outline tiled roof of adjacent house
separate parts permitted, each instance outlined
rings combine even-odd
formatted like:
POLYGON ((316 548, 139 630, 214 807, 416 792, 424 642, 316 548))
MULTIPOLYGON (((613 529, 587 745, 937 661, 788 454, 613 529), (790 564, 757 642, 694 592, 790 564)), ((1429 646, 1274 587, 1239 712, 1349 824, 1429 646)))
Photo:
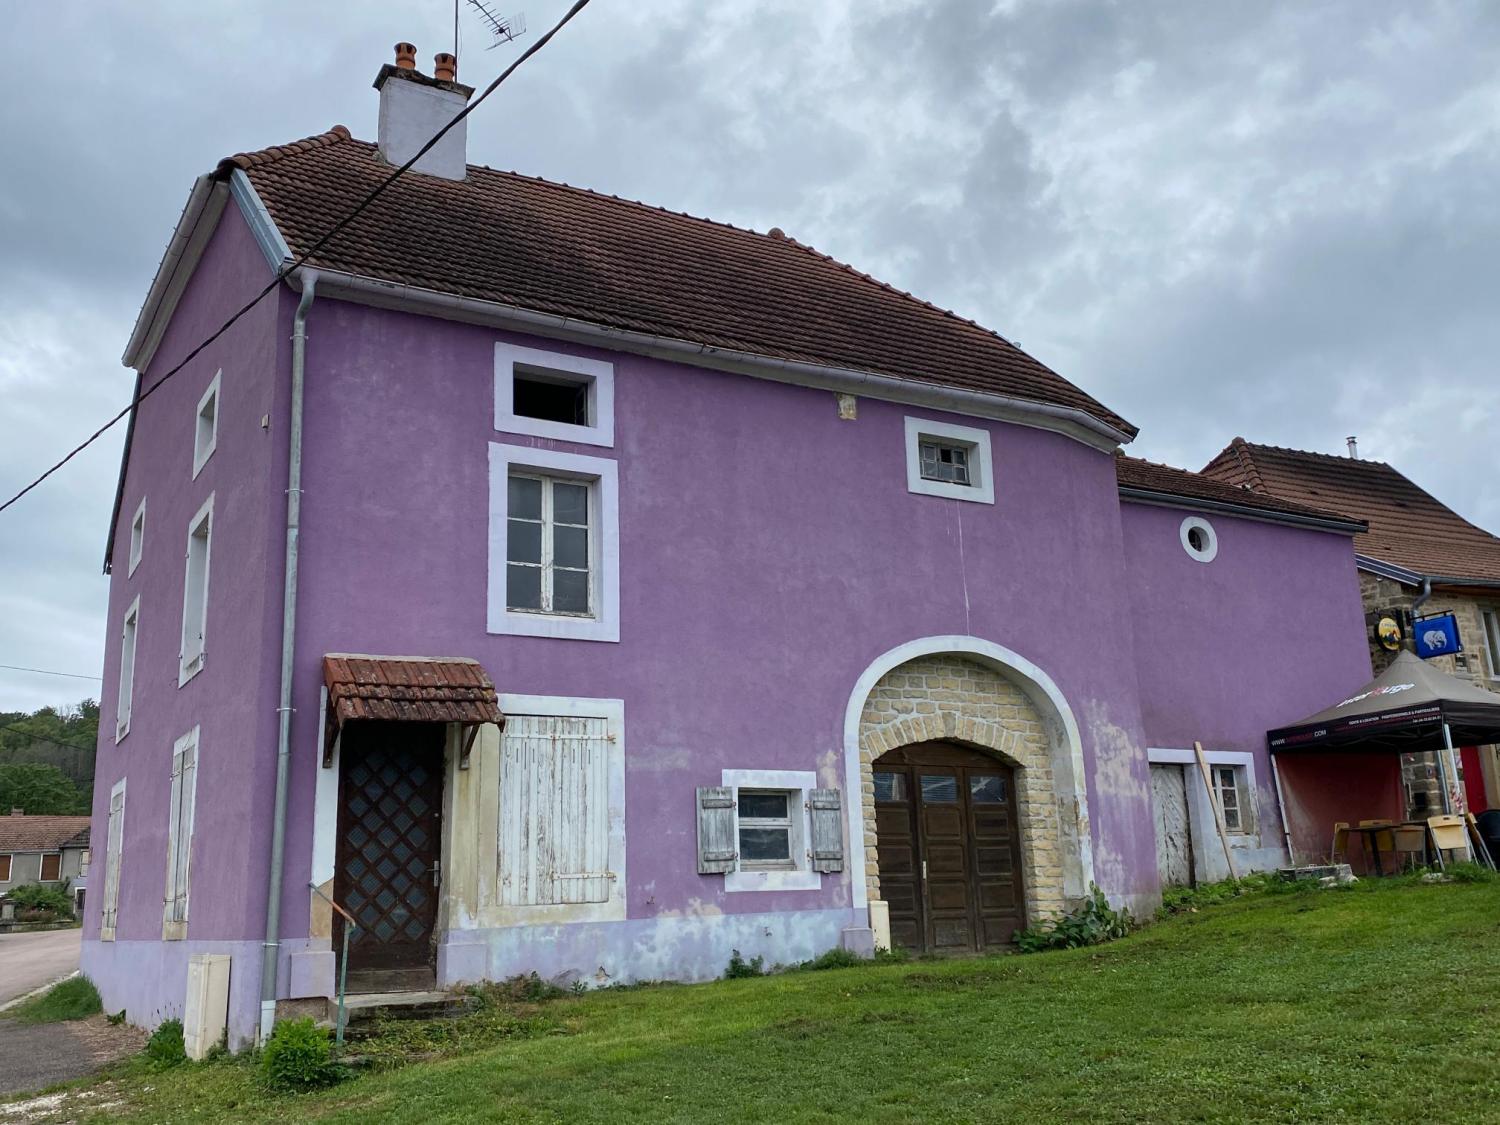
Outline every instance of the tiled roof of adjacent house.
POLYGON ((90 821, 89 816, 0 815, 0 853, 43 851, 56 851, 65 846, 88 848, 90 821))
POLYGON ((496 688, 478 661, 458 658, 433 659, 335 654, 324 657, 324 675, 330 714, 340 723, 353 719, 471 723, 499 722, 501 718, 496 688))
POLYGON ((1358 554, 1436 579, 1500 581, 1500 539, 1461 517, 1386 463, 1254 444, 1237 437, 1202 470, 1205 475, 1283 499, 1340 510, 1365 521, 1369 529, 1355 539, 1358 554))
POLYGON ((1236 506, 1264 512, 1269 515, 1294 516, 1309 519, 1358 523, 1356 519, 1331 510, 1280 498, 1186 470, 1119 454, 1115 457, 1118 485, 1123 488, 1236 506))
MULTIPOLYGON (((1133 438, 1136 428, 1010 342, 977 324, 891 287, 779 233, 763 234, 545 180, 471 165, 463 182, 416 174, 404 176, 308 262, 323 268, 585 321, 596 325, 777 359, 872 373, 1074 409, 1133 438)), ((292 144, 228 158, 220 169, 243 168, 294 256, 309 248, 392 172, 371 143, 358 141, 341 126, 292 144)))

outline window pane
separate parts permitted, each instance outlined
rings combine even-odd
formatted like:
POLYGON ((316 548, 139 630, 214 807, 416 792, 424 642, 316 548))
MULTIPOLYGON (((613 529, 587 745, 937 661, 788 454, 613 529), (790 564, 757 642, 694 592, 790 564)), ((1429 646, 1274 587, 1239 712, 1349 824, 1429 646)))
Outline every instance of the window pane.
POLYGON ((879 802, 903 802, 908 800, 907 774, 877 771, 874 776, 875 800, 879 802))
POLYGON ((541 524, 512 518, 508 522, 507 549, 508 561, 541 563, 541 524))
POLYGON ((542 484, 539 480, 512 476, 508 483, 508 507, 510 517, 538 520, 541 518, 541 496, 542 484))
POLYGON ((585 570, 569 570, 555 569, 552 573, 553 585, 552 610, 561 613, 589 613, 589 572, 585 570))
POLYGON ((790 861, 790 831, 786 828, 757 828, 742 828, 739 833, 740 845, 740 859, 748 861, 790 861))
POLYGON ((553 482, 553 518, 558 523, 585 525, 589 522, 587 504, 588 489, 587 485, 559 482, 553 482))
POLYGON ((741 791, 738 796, 738 813, 741 818, 769 818, 786 819, 788 815, 788 795, 784 793, 749 792, 741 791))
POLYGON ((553 560, 556 566, 576 568, 586 568, 588 564, 588 529, 583 527, 572 527, 558 526, 553 529, 553 560))
POLYGON ((970 795, 972 803, 991 803, 1002 804, 1006 802, 1006 793, 1005 778, 1001 775, 970 775, 970 795))
POLYGON ((956 802, 958 798, 957 777, 950 775, 921 775, 921 793, 923 801, 929 803, 943 803, 956 802))
POLYGON ((541 609, 541 569, 537 567, 510 564, 507 568, 507 606, 513 609, 541 609))

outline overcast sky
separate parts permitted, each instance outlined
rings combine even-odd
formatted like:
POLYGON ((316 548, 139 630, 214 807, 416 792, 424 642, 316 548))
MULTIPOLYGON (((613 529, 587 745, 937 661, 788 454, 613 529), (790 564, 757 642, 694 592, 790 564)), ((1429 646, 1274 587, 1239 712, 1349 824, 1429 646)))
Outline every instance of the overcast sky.
MULTIPOLYGON (((1496 365, 1500 350, 1500 5, 1492 3, 1001 3, 990 11, 974 0, 787 0, 781 3, 599 0, 470 119, 469 159, 791 236, 1000 331, 1141 427, 1133 453, 1197 469, 1233 437, 1337 453, 1357 433, 1363 455, 1389 461, 1469 518, 1500 531, 1496 365)), ((417 43, 421 68, 452 44, 450 0, 107 4, 7 3, 6 70, 0 117, 0 493, 10 494, 128 401, 132 378, 118 357, 193 179, 230 153, 289 141, 341 123, 373 139, 378 97, 369 84, 399 38, 417 43)), ((107 580, 99 573, 123 434, 117 431, 0 519, 0 663, 94 676, 102 661, 107 580)), ((0 710, 66 702, 100 690, 88 681, 0 670, 0 710)), ((490 50, 465 4, 461 79, 480 86, 517 55, 515 44, 490 50)), ((499 12, 523 3, 532 41, 566 9, 565 0, 501 0, 499 12)))

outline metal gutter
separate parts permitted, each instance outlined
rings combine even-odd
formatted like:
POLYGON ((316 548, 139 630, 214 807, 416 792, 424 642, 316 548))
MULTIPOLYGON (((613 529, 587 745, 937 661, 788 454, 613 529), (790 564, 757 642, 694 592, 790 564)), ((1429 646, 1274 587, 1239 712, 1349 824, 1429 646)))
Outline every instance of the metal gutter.
POLYGON ((527 332, 786 383, 1004 421, 1060 433, 1106 453, 1130 441, 1134 436, 1081 410, 990 393, 960 389, 868 372, 784 359, 606 326, 593 322, 319 268, 320 293, 376 307, 391 308, 460 321, 527 332))
POLYGON ((283 270, 293 259, 290 251, 281 233, 243 169, 235 167, 228 181, 230 191, 274 275, 280 275, 283 270))
POLYGON ((316 295, 318 276, 315 270, 301 272, 301 298, 293 317, 288 468, 286 509, 285 561, 278 715, 278 741, 267 903, 261 981, 260 1042, 265 1043, 274 1028, 278 981, 280 914, 283 879, 286 819, 289 785, 290 735, 295 647, 296 606, 300 539, 300 510, 302 471, 303 401, 306 355, 306 318, 316 295))
POLYGON ((1217 501, 1128 486, 1119 486, 1121 500, 1148 505, 1203 511, 1259 521, 1289 525, 1350 535, 1362 533, 1368 529, 1366 523, 1334 518, 1322 518, 1265 509, 1223 501, 1217 501))
POLYGON ((1366 556, 1357 554, 1356 562, 1359 569, 1410 586, 1421 586, 1426 579, 1438 587, 1494 589, 1500 590, 1500 579, 1425 574, 1366 556))

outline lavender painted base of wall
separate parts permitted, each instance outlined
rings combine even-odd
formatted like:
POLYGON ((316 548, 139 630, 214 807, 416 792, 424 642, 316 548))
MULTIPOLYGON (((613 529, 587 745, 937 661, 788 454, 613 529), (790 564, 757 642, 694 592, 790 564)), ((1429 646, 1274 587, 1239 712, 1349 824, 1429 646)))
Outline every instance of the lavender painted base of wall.
MULTIPOLYGON (((228 1046, 233 1052, 253 1046, 258 1028, 261 945, 260 941, 235 941, 83 940, 79 968, 98 988, 105 1013, 125 1012, 127 1022, 150 1031, 169 1018, 182 1018, 185 1005, 189 958, 198 953, 226 954, 231 957, 228 1033, 228 1046)), ((320 992, 300 993, 288 991, 288 983, 308 984, 307 959, 318 953, 308 949, 310 941, 282 941, 282 991, 284 995, 324 995, 320 992)))
POLYGON ((747 960, 761 955, 768 965, 806 960, 842 945, 845 929, 868 927, 867 911, 840 908, 758 914, 707 914, 632 920, 621 922, 458 931, 450 933, 438 952, 438 983, 444 987, 487 979, 498 980, 529 972, 565 984, 580 979, 591 985, 650 980, 704 981, 720 977, 736 948, 747 960))

